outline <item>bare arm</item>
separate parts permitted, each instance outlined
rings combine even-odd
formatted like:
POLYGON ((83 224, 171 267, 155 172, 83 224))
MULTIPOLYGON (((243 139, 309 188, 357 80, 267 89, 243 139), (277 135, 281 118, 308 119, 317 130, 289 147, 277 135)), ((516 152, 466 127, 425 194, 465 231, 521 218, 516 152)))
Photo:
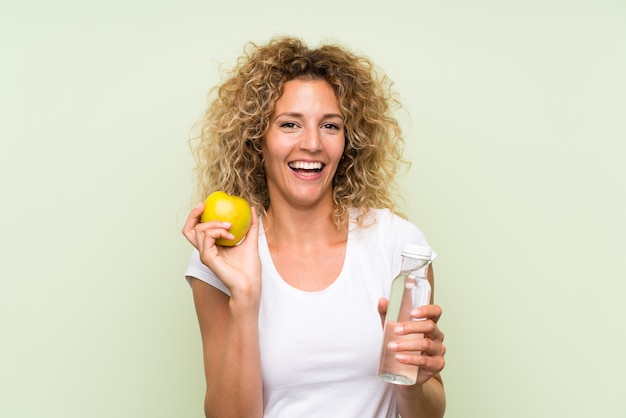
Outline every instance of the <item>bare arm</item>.
POLYGON ((397 394, 398 398, 398 408, 402 417, 405 418, 417 417, 424 418, 440 418, 444 416, 445 408, 445 394, 440 375, 438 373, 422 385, 406 386, 399 386, 397 394))
MULTIPOLYGON (((442 418, 445 412, 446 402, 445 393, 440 372, 445 364, 444 357, 446 349, 443 343, 444 334, 438 328, 437 323, 441 315, 441 308, 433 303, 431 296, 431 305, 412 310, 411 316, 415 318, 426 318, 426 320, 405 322, 403 334, 414 333, 424 334, 424 338, 405 343, 398 343, 397 351, 420 351, 421 355, 407 355, 397 361, 419 366, 418 379, 415 385, 406 386, 398 385, 397 392, 398 411, 403 418, 442 418)), ((428 270, 428 279, 434 290, 434 276, 432 266, 428 270)), ((386 301, 382 301, 379 305, 379 312, 384 313, 386 309, 386 301)))
POLYGON ((205 414, 207 418, 261 418, 263 413, 262 381, 258 332, 258 320, 261 290, 261 268, 257 245, 258 235, 258 222, 254 208, 252 225, 247 236, 241 244, 233 247, 220 247, 215 245, 215 240, 220 237, 232 239, 228 231, 231 225, 215 221, 200 223, 200 216, 203 208, 201 204, 191 212, 182 232, 199 253, 202 263, 208 266, 230 290, 230 297, 211 285, 195 278, 191 280, 193 294, 202 340, 206 381, 205 414))
POLYGON ((263 413, 262 384, 258 335, 258 310, 243 297, 233 299, 219 290, 195 278, 192 282, 193 296, 201 332, 206 382, 207 387, 204 408, 206 417, 261 417, 263 413))

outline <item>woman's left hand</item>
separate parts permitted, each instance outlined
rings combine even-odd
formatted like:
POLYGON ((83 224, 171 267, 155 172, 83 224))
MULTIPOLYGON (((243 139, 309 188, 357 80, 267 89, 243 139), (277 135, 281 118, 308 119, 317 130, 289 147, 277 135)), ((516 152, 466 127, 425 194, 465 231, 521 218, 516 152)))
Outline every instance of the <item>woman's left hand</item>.
MULTIPOLYGON (((428 305, 415 308, 410 313, 413 320, 401 323, 394 330, 398 336, 405 336, 413 333, 417 338, 406 339, 402 338, 390 342, 387 348, 396 353, 396 359, 401 363, 414 365, 419 367, 416 384, 421 385, 440 372, 445 366, 445 355, 446 349, 443 344, 444 335, 437 325, 443 310, 437 305, 428 305)), ((382 318, 386 312, 387 300, 381 299, 378 306, 378 310, 382 318)))

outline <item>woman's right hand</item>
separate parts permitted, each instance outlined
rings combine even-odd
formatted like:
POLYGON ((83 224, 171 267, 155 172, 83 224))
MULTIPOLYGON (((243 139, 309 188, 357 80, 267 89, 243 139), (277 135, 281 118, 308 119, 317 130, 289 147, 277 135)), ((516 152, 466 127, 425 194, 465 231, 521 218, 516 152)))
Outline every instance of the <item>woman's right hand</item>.
POLYGON ((219 246, 215 243, 218 238, 233 239, 233 237, 228 231, 231 224, 217 221, 201 222, 201 215, 204 209, 204 205, 200 204, 191 211, 184 225, 182 232, 189 242, 198 250, 201 262, 210 268, 231 291, 231 296, 235 296, 239 291, 259 293, 255 296, 260 297, 261 279, 261 265, 258 250, 258 242, 259 224, 255 208, 252 208, 252 219, 251 226, 245 238, 240 244, 230 247, 219 246))

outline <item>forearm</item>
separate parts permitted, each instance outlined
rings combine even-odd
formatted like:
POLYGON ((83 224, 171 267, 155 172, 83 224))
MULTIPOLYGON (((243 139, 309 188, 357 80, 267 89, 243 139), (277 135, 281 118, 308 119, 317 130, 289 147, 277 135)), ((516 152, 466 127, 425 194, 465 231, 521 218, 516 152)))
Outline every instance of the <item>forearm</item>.
POLYGON ((230 417, 245 418, 260 418, 263 414, 262 379, 258 333, 258 310, 250 309, 250 306, 239 306, 231 300, 229 307, 230 314, 227 331, 216 372, 211 382, 207 382, 207 389, 205 401, 205 413, 207 417, 213 417, 226 418, 230 417))
POLYGON ((444 389, 439 374, 430 379, 422 385, 410 386, 399 386, 397 392, 398 409, 402 418, 442 418, 444 415, 446 402, 444 389))

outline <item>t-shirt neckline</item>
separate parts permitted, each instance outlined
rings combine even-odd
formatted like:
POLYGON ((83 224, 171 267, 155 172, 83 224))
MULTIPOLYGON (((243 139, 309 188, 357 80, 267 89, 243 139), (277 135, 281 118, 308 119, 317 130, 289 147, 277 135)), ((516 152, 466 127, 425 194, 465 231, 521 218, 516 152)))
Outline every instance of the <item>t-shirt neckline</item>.
POLYGON ((278 271, 273 261, 268 245, 262 220, 262 216, 259 216, 259 251, 263 252, 265 257, 260 257, 266 259, 269 265, 262 268, 269 268, 269 272, 272 279, 281 287, 291 292, 303 295, 321 295, 329 292, 341 285, 347 275, 349 267, 348 261, 351 253, 352 241, 353 218, 350 216, 347 240, 342 268, 337 276, 328 286, 323 289, 315 291, 308 291, 300 289, 291 285, 285 281, 278 271))

